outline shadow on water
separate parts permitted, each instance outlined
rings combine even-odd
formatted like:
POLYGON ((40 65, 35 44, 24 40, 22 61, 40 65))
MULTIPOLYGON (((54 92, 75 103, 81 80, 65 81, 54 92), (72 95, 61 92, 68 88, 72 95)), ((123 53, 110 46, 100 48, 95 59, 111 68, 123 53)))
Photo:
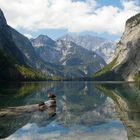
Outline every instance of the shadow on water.
POLYGON ((48 138, 48 140, 55 139, 64 139, 77 140, 75 139, 88 140, 97 139, 99 140, 105 138, 105 139, 120 140, 125 140, 129 139, 134 140, 134 136, 139 137, 139 126, 140 122, 139 118, 139 110, 140 104, 139 91, 138 86, 134 86, 134 84, 129 85, 127 84, 102 84, 90 82, 44 82, 40 83, 19 83, 7 85, 0 85, 0 138, 13 139, 21 138, 34 139, 44 139, 48 138), (47 94, 52 91, 56 96, 57 104, 57 108, 52 108, 43 112, 28 110, 28 106, 39 103, 40 101, 44 101, 48 100, 47 94), (127 129, 125 131, 124 125, 127 129))

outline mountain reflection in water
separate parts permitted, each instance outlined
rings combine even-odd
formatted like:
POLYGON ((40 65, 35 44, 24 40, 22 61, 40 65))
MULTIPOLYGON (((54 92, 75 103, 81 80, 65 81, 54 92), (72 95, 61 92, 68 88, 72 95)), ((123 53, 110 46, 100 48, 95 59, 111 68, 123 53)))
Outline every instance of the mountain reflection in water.
MULTIPOLYGON (((136 138, 139 139, 137 134, 139 131, 139 110, 137 110, 137 116, 135 116, 138 126, 134 129, 128 128, 127 124, 128 122, 130 127, 129 119, 132 122, 129 117, 126 122, 127 111, 126 113, 124 107, 130 108, 129 113, 134 109, 131 105, 134 99, 133 92, 139 96, 137 92, 138 90, 135 86, 131 85, 121 84, 102 84, 91 82, 44 82, 40 83, 26 83, 9 85, 0 88, 0 106, 1 110, 3 109, 8 110, 8 106, 9 107, 14 107, 35 104, 41 101, 47 101, 47 93, 52 92, 56 95, 57 105, 56 111, 56 115, 50 117, 47 110, 43 112, 37 111, 30 113, 22 113, 19 115, 15 115, 13 116, 8 114, 8 111, 6 115, 0 118, 0 137, 5 138, 9 140, 20 139, 29 139, 34 140, 38 139, 47 140, 94 140, 126 140, 130 139, 132 140, 136 138), (118 98, 123 101, 118 103, 118 98), (126 94, 128 91, 133 93, 126 94), (125 112, 123 116, 121 112, 125 112), (123 104, 121 107, 121 102, 123 104), (131 104, 128 106, 129 102, 131 104), (116 94, 116 96, 113 95, 116 94)), ((50 110, 51 114, 54 111, 50 110)))

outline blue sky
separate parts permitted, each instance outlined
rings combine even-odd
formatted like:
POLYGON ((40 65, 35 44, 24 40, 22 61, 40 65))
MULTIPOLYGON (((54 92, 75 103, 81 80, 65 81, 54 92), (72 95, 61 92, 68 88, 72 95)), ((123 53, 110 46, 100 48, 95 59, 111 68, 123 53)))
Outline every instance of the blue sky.
MULTIPOLYGON (((33 32, 35 31, 28 31, 24 29, 17 29, 18 31, 26 36, 26 35, 28 36, 32 35, 33 38, 35 38, 41 34, 46 35, 55 40, 59 39, 58 38, 70 33, 71 33, 75 34, 75 32, 69 32, 68 30, 64 29, 43 29, 33 32)), ((119 37, 120 39, 121 34, 117 35, 113 35, 113 36, 109 34, 105 33, 98 34, 98 33, 90 31, 86 32, 87 31, 78 33, 77 34, 82 35, 89 35, 102 37, 110 40, 118 41, 119 37)))
POLYGON ((122 8, 122 6, 120 0, 98 0, 98 3, 103 6, 106 5, 110 5, 122 8))
POLYGON ((140 11, 140 5, 138 0, 29 0, 16 0, 12 1, 6 0, 0 0, 0 5, 2 10, 3 10, 9 25, 13 27, 23 34, 29 37, 36 37, 41 34, 46 34, 52 38, 56 39, 68 33, 84 34, 88 34, 102 37, 107 38, 113 40, 118 40, 122 34, 124 30, 126 20, 140 11))

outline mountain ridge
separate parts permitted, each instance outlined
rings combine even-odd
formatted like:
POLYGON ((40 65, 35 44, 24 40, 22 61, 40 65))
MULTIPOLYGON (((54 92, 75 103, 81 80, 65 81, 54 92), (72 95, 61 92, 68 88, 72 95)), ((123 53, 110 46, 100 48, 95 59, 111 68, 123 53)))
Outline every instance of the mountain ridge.
MULTIPOLYGON (((105 65, 105 63, 103 59, 95 53, 88 50, 78 45, 71 41, 65 41, 60 39, 56 41, 54 45, 52 46, 47 44, 47 42, 45 42, 44 46, 40 46, 37 48, 36 49, 36 45, 34 43, 36 39, 35 38, 33 43, 31 39, 31 41, 34 46, 35 49, 38 54, 43 60, 47 62, 47 61, 52 63, 52 62, 59 65, 62 65, 64 69, 64 75, 68 74, 68 76, 73 77, 91 77, 91 75, 100 69, 101 69, 101 67, 105 65), (88 60, 88 64, 86 61, 84 60, 88 60), (98 61, 98 63, 95 62, 98 61), (85 53, 86 55, 83 54, 85 53)), ((37 42, 38 44, 42 44, 41 42, 37 42)), ((42 40, 41 38, 40 41, 42 40)))
POLYGON ((112 58, 113 59, 116 46, 114 41, 108 40, 104 38, 96 36, 88 35, 67 34, 63 36, 58 39, 59 40, 71 41, 78 45, 83 47, 84 48, 88 49, 88 50, 96 52, 97 54, 103 58, 106 62, 107 63, 111 62, 112 58))

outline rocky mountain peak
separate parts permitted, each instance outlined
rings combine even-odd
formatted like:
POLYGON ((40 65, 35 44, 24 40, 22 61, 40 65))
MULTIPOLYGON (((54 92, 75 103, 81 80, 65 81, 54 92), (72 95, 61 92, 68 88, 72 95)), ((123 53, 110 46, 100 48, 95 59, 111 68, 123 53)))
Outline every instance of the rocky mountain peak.
POLYGON ((64 39, 59 39, 58 41, 57 39, 57 44, 61 44, 62 46, 65 45, 69 45, 73 43, 72 41, 68 39, 69 40, 66 39, 62 40, 64 39))
POLYGON ((8 24, 7 23, 7 22, 4 15, 2 10, 0 8, 0 29, 1 29, 8 24))
POLYGON ((32 44, 33 46, 38 48, 39 47, 50 46, 54 46, 55 45, 55 41, 51 39, 51 38, 46 35, 39 35, 37 38, 33 39, 31 39, 32 44))
POLYGON ((52 39, 50 38, 46 35, 41 35, 43 34, 39 35, 36 39, 45 39, 43 40, 52 39))
POLYGON ((139 13, 134 16, 128 19, 126 23, 126 27, 127 27, 131 28, 136 26, 140 24, 140 13, 139 13))

